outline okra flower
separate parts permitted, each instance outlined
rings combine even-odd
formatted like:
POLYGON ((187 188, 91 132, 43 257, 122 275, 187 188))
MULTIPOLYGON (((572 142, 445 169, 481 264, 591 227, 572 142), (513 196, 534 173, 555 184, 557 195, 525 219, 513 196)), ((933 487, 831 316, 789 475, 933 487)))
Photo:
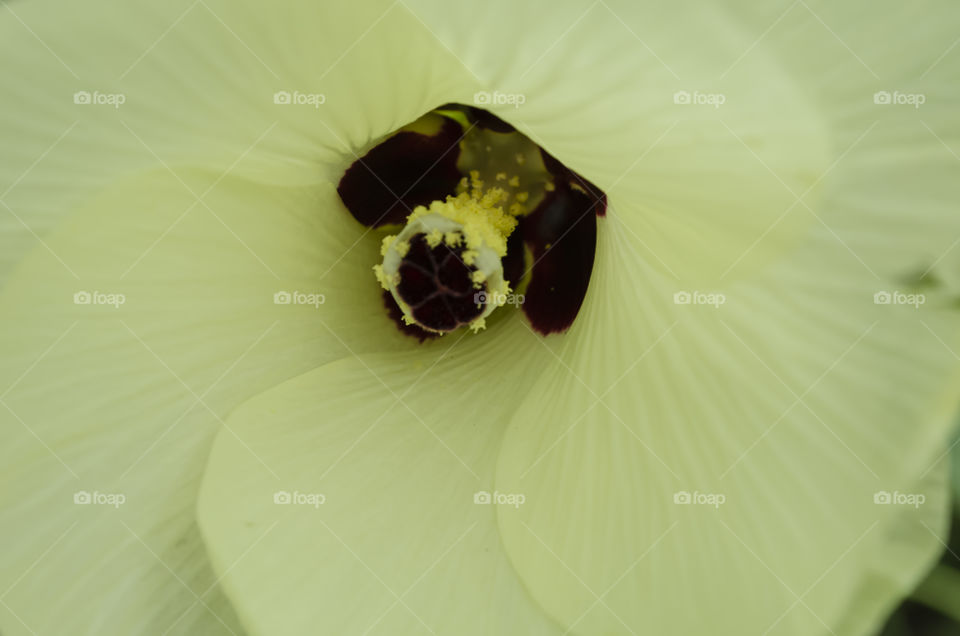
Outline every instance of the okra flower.
POLYGON ((0 127, 0 351, 0 457, 0 633, 301 634, 865 634, 874 631, 938 556, 950 506, 944 452, 960 387, 956 303, 960 252, 957 9, 951 2, 816 3, 450 2, 192 2, 5 3, 0 10, 0 55, 5 62, 0 127), (491 171, 473 198, 469 137, 482 129, 537 148, 547 177, 538 203, 518 162, 491 171), (343 179, 366 171, 365 201, 351 205, 343 179), (416 127, 437 108, 455 135, 416 127), (435 287, 401 287, 403 263, 435 287), (392 154, 390 141, 407 132, 415 142, 392 154), (385 209, 375 196, 381 186, 393 193, 385 209), (417 312, 442 296, 444 310, 417 312), (450 279, 458 258, 468 278, 450 279))

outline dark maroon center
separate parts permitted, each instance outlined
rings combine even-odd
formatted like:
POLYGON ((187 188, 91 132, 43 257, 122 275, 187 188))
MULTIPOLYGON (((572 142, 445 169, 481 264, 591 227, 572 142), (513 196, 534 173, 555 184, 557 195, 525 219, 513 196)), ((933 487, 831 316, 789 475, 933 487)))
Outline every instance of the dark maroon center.
MULTIPOLYGON (((573 324, 587 293, 596 251, 598 217, 604 217, 607 205, 606 194, 541 148, 540 152, 553 188, 547 191, 535 208, 518 218, 518 225, 508 239, 507 254, 503 260, 504 278, 514 289, 524 289, 522 309, 534 330, 544 335, 564 332, 573 324)), ((457 186, 473 165, 461 165, 461 147, 474 129, 494 135, 520 135, 513 126, 485 110, 460 104, 445 104, 440 111, 459 110, 471 124, 464 128, 449 118, 433 136, 406 130, 392 135, 350 166, 337 187, 347 210, 366 227, 400 226, 414 207, 457 194, 457 186)), ((402 280, 398 294, 412 308, 415 319, 429 330, 402 322, 403 315, 392 294, 384 289, 384 302, 389 315, 403 332, 425 341, 473 320, 485 309, 477 300, 470 276, 473 270, 462 263, 461 251, 443 245, 430 249, 421 236, 400 269, 402 280)))
POLYGON ((437 331, 451 331, 472 321, 484 311, 484 301, 479 295, 483 290, 473 287, 472 275, 476 268, 465 264, 463 260, 463 247, 450 247, 442 242, 431 249, 422 232, 409 240, 410 246, 399 267, 400 282, 397 287, 398 296, 411 308, 414 319, 422 326, 437 331))

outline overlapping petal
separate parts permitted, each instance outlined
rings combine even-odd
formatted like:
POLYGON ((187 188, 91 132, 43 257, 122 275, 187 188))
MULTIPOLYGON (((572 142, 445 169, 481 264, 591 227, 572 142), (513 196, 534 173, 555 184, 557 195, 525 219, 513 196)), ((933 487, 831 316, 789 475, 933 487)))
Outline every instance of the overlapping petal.
POLYGON ((494 471, 501 440, 513 411, 532 395, 528 391, 547 364, 547 353, 515 311, 513 318, 489 328, 490 341, 462 334, 447 335, 429 355, 382 354, 338 361, 303 375, 255 398, 233 413, 226 424, 237 436, 222 431, 213 449, 199 500, 199 520, 217 571, 224 574, 223 583, 252 634, 321 633, 554 634, 563 632, 532 600, 503 552, 496 524, 497 506, 482 499, 494 490, 494 471))
POLYGON ((455 75, 456 61, 397 3, 377 2, 351 5, 286 2, 269 9, 260 3, 187 0, 171 3, 101 1, 81 7, 74 4, 7 3, 0 11, 0 56, 11 61, 3 90, 5 107, 0 117, 0 136, 5 148, 0 166, 0 222, 4 231, 2 258, 8 270, 59 220, 117 177, 165 163, 187 163, 271 183, 298 184, 338 180, 359 150, 443 102, 444 95, 472 80, 455 75), (119 94, 124 102, 118 107, 105 101, 119 94))
POLYGON ((191 511, 210 436, 232 406, 290 376, 352 352, 413 347, 387 319, 373 277, 363 286, 379 241, 346 215, 333 188, 343 170, 363 147, 440 102, 443 84, 456 83, 429 40, 417 51, 405 39, 418 20, 386 4, 347 8, 295 2, 269 14, 253 4, 192 2, 160 7, 146 3, 48 7, 20 3, 3 6, 1 47, 12 64, 0 130, 6 151, 0 166, 4 227, 4 295, 5 459, 11 478, 4 483, 4 540, 17 547, 4 558, 3 631, 17 633, 63 626, 123 632, 239 630, 203 555, 191 511), (118 490, 128 500, 116 514, 94 514, 72 503, 71 494, 118 490), (125 295, 121 307, 73 305, 72 295, 85 292, 107 301, 125 295), (322 108, 296 102, 297 94, 323 97, 322 108), (291 305, 273 304, 276 293, 288 293, 291 305), (77 217, 53 237, 50 232, 73 215, 77 217), (9 272, 32 250, 33 254, 15 275, 9 272))
POLYGON ((195 500, 209 445, 233 406, 292 376, 351 353, 418 346, 392 327, 375 284, 357 286, 352 270, 367 269, 379 246, 372 236, 358 242, 362 232, 348 215, 324 216, 338 201, 334 184, 270 187, 234 177, 175 166, 116 184, 45 241, 50 249, 36 252, 21 265, 2 296, 3 398, 0 410, 5 476, 0 493, 5 550, 2 557, 3 633, 98 629, 112 633, 228 633, 238 629, 207 562, 194 519, 195 500), (123 495, 123 505, 75 505, 74 493, 123 495))
MULTIPOLYGON (((903 284, 915 268, 945 255, 960 227, 944 213, 956 184, 945 177, 955 168, 936 136, 919 137, 920 123, 910 112, 876 110, 873 80, 842 65, 849 74, 819 78, 803 67, 799 49, 823 46, 832 60, 840 43, 811 8, 786 23, 791 47, 763 47, 759 58, 746 58, 727 91, 742 101, 719 116, 693 115, 677 124, 694 126, 703 152, 697 153, 689 136, 664 136, 665 149, 646 170, 640 144, 643 123, 627 105, 644 102, 640 83, 615 88, 612 78, 642 77, 632 62, 609 55, 609 76, 559 48, 544 65, 558 79, 535 98, 516 113, 500 112, 610 192, 613 217, 601 223, 603 264, 595 276, 586 311, 566 340, 552 342, 560 359, 538 380, 534 399, 521 406, 503 444, 497 490, 526 493, 531 505, 498 513, 505 548, 533 595, 558 622, 579 631, 669 630, 743 632, 811 633, 837 624, 868 631, 920 575, 938 548, 926 525, 942 527, 946 507, 942 478, 918 486, 916 475, 928 472, 943 449, 957 392, 955 365, 956 329, 947 294, 932 295, 926 312, 875 305, 874 294, 903 284), (925 488, 930 504, 924 515, 894 514, 876 507, 872 495, 883 489, 925 488), (685 490, 725 495, 724 511, 678 507, 671 495, 685 490), (678 306, 674 293, 698 294, 727 299, 721 311, 708 306, 678 306), (707 610, 677 617, 664 598, 702 598, 707 610), (875 198, 880 189, 886 200, 919 201, 907 216, 875 198), (895 159, 914 157, 925 167, 911 177, 895 159), (739 612, 744 589, 765 611, 739 612), (630 567, 650 550, 647 568, 630 567), (578 86, 550 100, 550 90, 578 86), (650 244, 663 247, 671 262, 651 250, 650 244), (564 157, 564 142, 580 144, 564 157), (592 132, 574 142, 572 130, 592 132), (774 78, 760 88, 752 77, 774 78)), ((552 15, 529 31, 507 66, 477 53, 487 32, 476 24, 437 26, 469 68, 494 71, 484 77, 490 87, 525 91, 516 71, 526 46, 537 47, 563 18, 552 15)), ((750 21, 725 15, 727 22, 703 19, 700 50, 680 52, 680 65, 720 51, 750 51, 750 21)), ((950 46, 944 29, 932 24, 922 37, 931 52, 950 46)), ((919 55, 912 64, 889 66, 903 81, 920 68, 919 55)), ((600 27, 607 52, 625 44, 600 27)), ((607 22, 586 12, 583 24, 607 22)), ((937 107, 929 116, 943 122, 944 111, 937 107)))
POLYGON ((500 491, 526 493, 531 503, 519 510, 501 509, 498 517, 505 548, 534 595, 554 617, 579 633, 627 632, 816 633, 847 623, 869 632, 938 553, 938 539, 927 530, 945 524, 949 500, 940 462, 957 395, 955 361, 943 341, 957 347, 956 321, 946 312, 874 304, 870 272, 846 267, 847 251, 828 234, 757 280, 722 288, 722 304, 674 304, 675 284, 639 261, 640 248, 613 221, 601 223, 598 267, 583 320, 555 350, 557 361, 532 390, 542 399, 521 406, 504 440, 496 484, 500 491), (873 500, 877 492, 917 493, 926 494, 928 509, 910 510, 905 521, 873 500), (915 547, 892 582, 863 574, 883 567, 913 543, 915 547), (847 604, 863 585, 874 589, 869 609, 847 604), (678 614, 668 599, 689 598, 700 609, 678 614), (937 465, 941 473, 935 482, 918 486, 917 476, 932 473, 937 465), (752 599, 749 612, 742 611, 744 598, 752 599))

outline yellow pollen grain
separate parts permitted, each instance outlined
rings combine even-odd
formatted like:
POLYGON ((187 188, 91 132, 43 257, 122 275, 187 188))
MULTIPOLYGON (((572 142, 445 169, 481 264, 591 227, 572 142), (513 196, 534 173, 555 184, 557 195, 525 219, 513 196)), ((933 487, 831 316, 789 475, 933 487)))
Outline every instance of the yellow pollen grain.
POLYGON ((476 319, 469 325, 471 330, 475 333, 486 328, 485 319, 481 317, 476 319))
POLYGON ((381 256, 386 256, 392 243, 396 240, 397 236, 395 235, 390 235, 382 238, 381 251, 381 256))
POLYGON ((500 172, 495 175, 495 179, 498 181, 503 181, 507 179, 507 174, 504 172, 500 172))
POLYGON ((529 193, 527 192, 520 192, 515 195, 516 200, 521 203, 525 203, 529 198, 529 193))
POLYGON ((475 190, 483 190, 484 181, 480 179, 480 172, 477 170, 471 170, 469 174, 470 178, 471 187, 475 190))
MULTIPOLYGON (((445 201, 433 201, 429 207, 418 206, 408 218, 408 223, 428 214, 439 214, 456 222, 462 226, 460 245, 475 251, 485 246, 491 249, 501 258, 506 255, 506 240, 517 224, 516 219, 503 211, 501 204, 510 196, 500 188, 493 188, 484 192, 475 187, 470 193, 463 192, 456 196, 448 196, 445 201)), ((437 229, 427 235, 428 244, 433 248, 443 240, 443 234, 437 229)), ((477 185, 480 180, 475 178, 472 184, 477 185)))
POLYGON ((426 235, 425 239, 429 247, 433 248, 438 246, 443 241, 444 237, 443 233, 438 229, 434 229, 426 235))
POLYGON ((391 284, 394 286, 398 285, 400 281, 399 273, 395 273, 392 277, 387 276, 383 269, 382 264, 373 266, 373 270, 378 281, 384 289, 389 290, 391 289, 391 284))
POLYGON ((509 185, 513 187, 519 187, 520 182, 518 176, 513 176, 508 182, 509 185))
POLYGON ((526 159, 524 155, 518 152, 515 156, 516 164, 521 165, 525 164, 526 159))

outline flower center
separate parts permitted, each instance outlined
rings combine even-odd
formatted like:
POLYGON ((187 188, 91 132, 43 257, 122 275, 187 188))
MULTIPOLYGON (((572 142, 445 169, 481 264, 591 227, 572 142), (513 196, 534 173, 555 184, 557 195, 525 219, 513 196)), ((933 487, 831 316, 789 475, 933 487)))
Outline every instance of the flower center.
POLYGON ((521 310, 533 330, 543 335, 562 333, 572 325, 584 301, 590 280, 597 243, 598 219, 606 214, 606 194, 493 113, 474 107, 451 103, 440 107, 393 133, 348 167, 336 188, 347 210, 363 226, 392 233, 383 240, 381 264, 374 266, 387 316, 405 334, 425 341, 467 325, 475 331, 485 328, 487 316, 503 304, 521 310))
POLYGON ((468 192, 466 178, 460 183, 465 192, 414 209, 401 233, 384 238, 382 250, 383 262, 373 268, 380 283, 393 297, 403 313, 404 322, 434 333, 446 333, 467 325, 476 331, 485 327, 485 318, 506 300, 511 288, 504 276, 502 260, 507 255, 507 239, 518 223, 515 216, 524 210, 516 201, 511 207, 511 213, 504 212, 502 205, 512 196, 497 186, 485 191, 477 173, 473 174, 468 192))

